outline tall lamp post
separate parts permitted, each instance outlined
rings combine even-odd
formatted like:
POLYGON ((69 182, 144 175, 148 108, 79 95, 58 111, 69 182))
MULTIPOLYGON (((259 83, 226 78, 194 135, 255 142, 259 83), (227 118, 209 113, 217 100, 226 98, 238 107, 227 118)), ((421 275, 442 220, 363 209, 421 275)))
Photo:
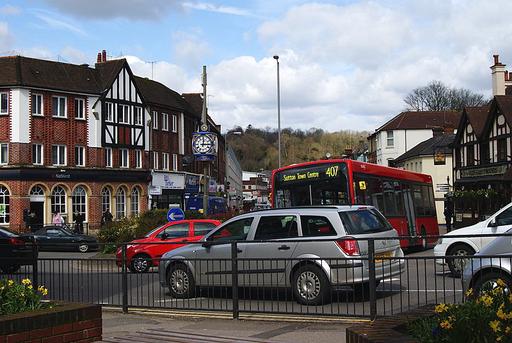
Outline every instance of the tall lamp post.
POLYGON ((281 135, 280 114, 280 85, 279 64, 279 56, 274 54, 273 58, 276 60, 277 64, 277 99, 278 119, 278 166, 280 169, 281 165, 281 135))

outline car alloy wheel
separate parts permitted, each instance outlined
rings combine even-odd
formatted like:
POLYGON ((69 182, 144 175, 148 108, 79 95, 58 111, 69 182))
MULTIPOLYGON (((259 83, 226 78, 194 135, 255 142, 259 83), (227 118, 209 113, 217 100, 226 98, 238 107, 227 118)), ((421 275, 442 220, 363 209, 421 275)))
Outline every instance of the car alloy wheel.
POLYGON ((296 286, 299 294, 303 299, 310 300, 314 299, 318 297, 320 293, 321 285, 319 277, 315 273, 311 271, 304 271, 298 276, 296 286))
POLYGON ((292 281, 291 279, 292 290, 297 301, 302 304, 307 305, 318 305, 327 301, 330 294, 330 289, 331 289, 329 281, 323 270, 313 263, 308 263, 299 267, 294 271, 292 281))
POLYGON ((87 252, 89 249, 89 248, 88 244, 84 243, 80 243, 78 247, 79 251, 83 253, 87 252))
POLYGON ((469 247, 463 244, 459 244, 451 248, 447 254, 447 255, 451 256, 455 256, 447 259, 448 266, 450 270, 454 277, 459 277, 461 276, 465 266, 470 260, 468 257, 474 254, 474 251, 469 247))
POLYGON ((142 256, 138 256, 133 258, 130 269, 134 272, 139 273, 144 273, 148 271, 150 267, 150 262, 148 258, 142 256))
POLYGON ((172 291, 176 294, 182 295, 185 294, 189 291, 189 287, 190 287, 188 275, 185 270, 181 269, 174 269, 171 275, 170 280, 170 284, 172 291))

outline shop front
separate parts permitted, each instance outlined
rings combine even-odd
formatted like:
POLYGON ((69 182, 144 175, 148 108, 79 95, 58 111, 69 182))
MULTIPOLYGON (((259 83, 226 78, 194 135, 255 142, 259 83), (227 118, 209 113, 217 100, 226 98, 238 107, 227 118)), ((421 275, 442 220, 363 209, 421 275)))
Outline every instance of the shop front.
POLYGON ((485 219, 510 202, 512 198, 512 169, 509 164, 502 164, 498 165, 492 165, 469 168, 460 170, 458 175, 459 177, 455 183, 455 190, 453 194, 455 210, 454 227, 459 228, 474 224, 485 219))
POLYGON ((184 204, 185 198, 184 199, 185 187, 185 175, 182 173, 170 173, 152 172, 152 181, 149 188, 149 192, 151 208, 166 209, 173 207, 177 207, 184 208, 184 204))

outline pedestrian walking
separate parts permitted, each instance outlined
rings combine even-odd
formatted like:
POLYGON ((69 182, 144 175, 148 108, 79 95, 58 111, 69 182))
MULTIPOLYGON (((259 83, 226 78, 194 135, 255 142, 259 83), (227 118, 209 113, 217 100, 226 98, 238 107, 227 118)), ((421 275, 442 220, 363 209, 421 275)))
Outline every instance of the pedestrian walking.
POLYGON ((448 196, 445 198, 444 205, 444 214, 446 222, 446 226, 447 232, 450 232, 452 227, 452 220, 454 211, 452 198, 448 196))
POLYGON ((75 212, 74 214, 75 226, 75 231, 80 234, 83 234, 84 232, 83 225, 84 219, 85 221, 84 215, 78 212, 75 212))
POLYGON ((57 226, 62 226, 64 223, 64 219, 60 213, 59 212, 55 212, 53 215, 52 219, 52 223, 57 226))

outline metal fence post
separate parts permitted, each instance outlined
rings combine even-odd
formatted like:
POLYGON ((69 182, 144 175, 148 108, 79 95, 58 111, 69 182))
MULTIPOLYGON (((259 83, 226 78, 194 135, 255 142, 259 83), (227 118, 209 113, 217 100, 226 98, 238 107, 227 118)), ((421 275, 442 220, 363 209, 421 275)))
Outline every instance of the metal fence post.
POLYGON ((369 279, 369 290, 370 312, 370 319, 375 320, 377 315, 376 296, 376 286, 375 253, 375 244, 374 239, 368 239, 368 257, 369 279))
POLYGON ((127 245, 123 243, 122 248, 122 309, 123 313, 128 313, 128 289, 127 268, 127 245))
POLYGON ((38 247, 34 238, 32 241, 32 282, 35 289, 39 286, 38 275, 38 247))
POLYGON ((235 241, 231 243, 232 275, 232 301, 233 319, 239 319, 239 305, 238 284, 238 261, 237 257, 238 253, 237 242, 235 241))

